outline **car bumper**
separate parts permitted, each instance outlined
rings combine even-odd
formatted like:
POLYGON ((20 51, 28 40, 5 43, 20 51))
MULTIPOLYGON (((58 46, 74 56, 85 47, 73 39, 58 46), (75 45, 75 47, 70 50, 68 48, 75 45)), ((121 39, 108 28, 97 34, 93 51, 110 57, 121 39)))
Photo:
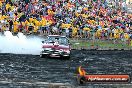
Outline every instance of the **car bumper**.
POLYGON ((41 54, 52 57, 69 57, 70 55, 70 53, 63 52, 55 51, 42 51, 41 54))

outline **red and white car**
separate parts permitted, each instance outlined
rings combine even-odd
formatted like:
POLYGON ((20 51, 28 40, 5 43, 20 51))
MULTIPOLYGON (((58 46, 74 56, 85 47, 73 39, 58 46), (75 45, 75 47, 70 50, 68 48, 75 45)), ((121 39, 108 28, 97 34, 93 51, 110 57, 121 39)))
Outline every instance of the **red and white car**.
POLYGON ((47 40, 41 42, 43 43, 42 50, 40 54, 40 57, 50 56, 51 57, 55 57, 66 58, 70 58, 70 50, 71 52, 69 41, 67 37, 66 36, 54 35, 49 35, 47 38, 47 40))

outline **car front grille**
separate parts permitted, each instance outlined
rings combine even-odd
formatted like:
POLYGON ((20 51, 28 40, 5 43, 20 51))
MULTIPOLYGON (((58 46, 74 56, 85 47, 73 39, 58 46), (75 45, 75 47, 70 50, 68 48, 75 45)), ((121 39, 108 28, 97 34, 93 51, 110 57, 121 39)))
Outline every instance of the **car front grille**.
POLYGON ((44 50, 44 52, 52 53, 59 54, 60 53, 59 50, 44 50))

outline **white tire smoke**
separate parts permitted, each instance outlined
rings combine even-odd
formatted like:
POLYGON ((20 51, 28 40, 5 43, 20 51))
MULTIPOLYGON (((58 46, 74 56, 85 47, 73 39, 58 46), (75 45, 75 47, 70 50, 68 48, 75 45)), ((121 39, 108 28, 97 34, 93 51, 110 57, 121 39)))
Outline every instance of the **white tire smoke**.
POLYGON ((10 31, 6 31, 5 33, 4 31, 4 36, 0 36, 0 53, 6 53, 21 54, 28 54, 39 55, 41 50, 42 45, 41 40, 42 42, 42 38, 36 37, 38 36, 34 37, 28 37, 28 38, 24 35, 22 34, 24 33, 18 33, 17 36, 13 36, 11 32, 10 31))

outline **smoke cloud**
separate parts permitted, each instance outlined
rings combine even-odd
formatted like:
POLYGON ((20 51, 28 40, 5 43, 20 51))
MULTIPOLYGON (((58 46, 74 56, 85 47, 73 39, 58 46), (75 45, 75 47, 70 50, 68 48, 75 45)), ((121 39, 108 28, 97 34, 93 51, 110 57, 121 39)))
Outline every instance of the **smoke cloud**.
POLYGON ((4 31, 4 37, 2 34, 0 37, 0 53, 6 53, 21 54, 26 54, 39 55, 41 50, 42 44, 42 42, 41 42, 43 39, 36 36, 28 37, 24 35, 22 34, 24 33, 18 33, 17 36, 13 36, 11 32, 10 31, 6 31, 5 33, 4 31))

